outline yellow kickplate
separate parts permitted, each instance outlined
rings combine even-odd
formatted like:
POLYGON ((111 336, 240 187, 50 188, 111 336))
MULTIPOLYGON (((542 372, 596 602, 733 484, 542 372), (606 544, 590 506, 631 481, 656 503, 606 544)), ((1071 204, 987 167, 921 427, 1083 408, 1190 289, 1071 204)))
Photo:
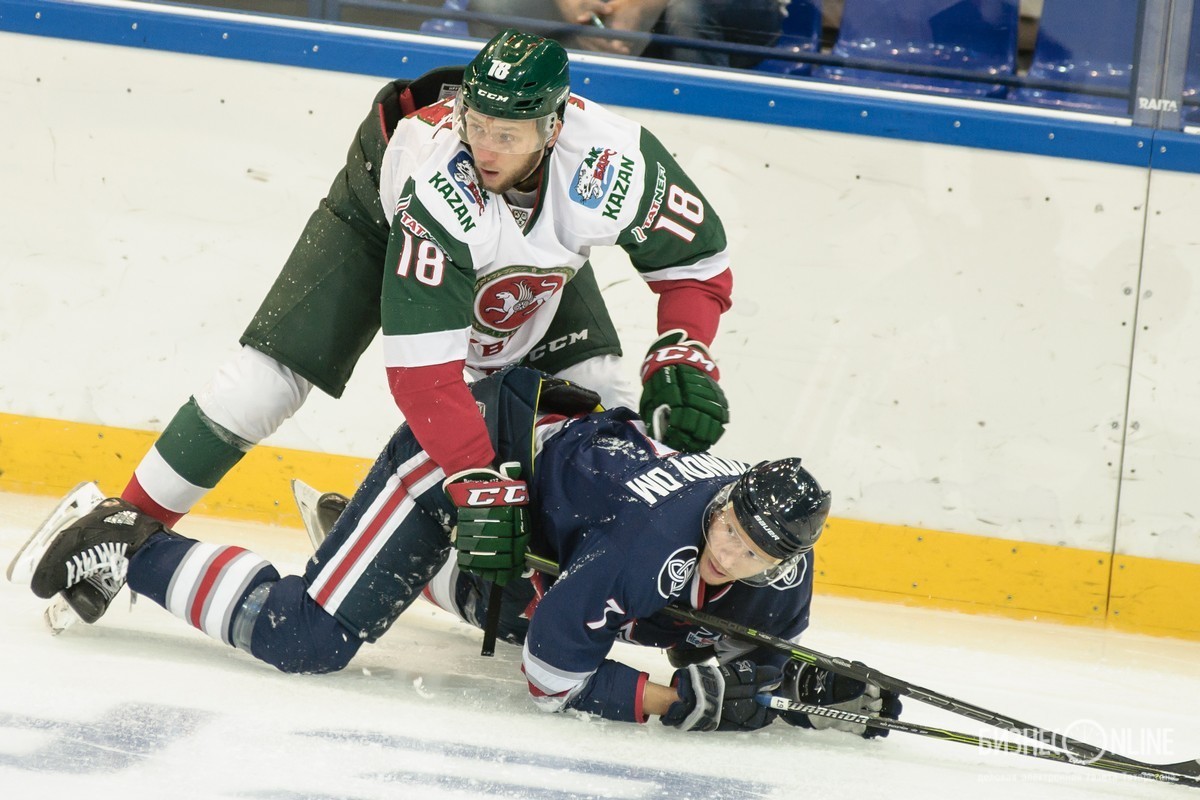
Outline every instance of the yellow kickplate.
MULTIPOLYGON (((122 491, 136 466, 158 436, 154 433, 65 421, 0 414, 0 491, 61 496, 81 481, 94 480, 106 494, 117 495, 122 491)), ((368 472, 372 459, 262 446, 252 450, 194 510, 196 514, 296 527, 301 525, 291 497, 290 478, 297 477, 323 491, 338 491, 350 494, 368 472)))
POLYGON ((1114 627, 1124 630, 1200 640, 1200 565, 1131 556, 1118 555, 1115 560, 1112 580, 1108 623, 1114 627))

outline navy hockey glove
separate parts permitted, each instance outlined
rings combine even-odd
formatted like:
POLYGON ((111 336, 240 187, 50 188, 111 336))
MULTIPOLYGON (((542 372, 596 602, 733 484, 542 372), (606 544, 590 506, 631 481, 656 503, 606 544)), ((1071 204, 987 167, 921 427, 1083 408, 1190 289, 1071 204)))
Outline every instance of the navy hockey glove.
POLYGON ((707 663, 690 665, 675 672, 672 683, 681 699, 672 704, 660 722, 686 730, 752 731, 763 727, 772 721, 777 712, 763 706, 756 701, 756 695, 763 692, 771 692, 780 685, 781 673, 776 667, 760 666, 749 660, 739 660, 723 666, 707 663))
MULTIPOLYGON (((809 665, 792 661, 785 665, 783 683, 779 692, 781 696, 807 704, 824 706, 860 715, 898 719, 902 709, 899 696, 892 691, 883 691, 878 684, 864 682, 809 665)), ((797 726, 822 730, 833 729, 855 734, 867 739, 888 736, 888 730, 821 716, 810 716, 799 712, 785 711, 779 713, 786 722, 797 726)))
POLYGON ((528 486, 519 479, 520 467, 516 462, 505 462, 499 470, 477 469, 462 471, 446 478, 443 487, 450 500, 458 509, 456 544, 458 567, 501 586, 521 575, 525 568, 525 555, 529 540, 528 501, 528 486))
POLYGON ((638 412, 647 425, 652 437, 677 450, 693 452, 707 449, 720 438, 729 419, 728 402, 718 382, 719 370, 702 343, 688 339, 683 329, 674 329, 664 334, 651 345, 641 369, 643 389, 638 412))

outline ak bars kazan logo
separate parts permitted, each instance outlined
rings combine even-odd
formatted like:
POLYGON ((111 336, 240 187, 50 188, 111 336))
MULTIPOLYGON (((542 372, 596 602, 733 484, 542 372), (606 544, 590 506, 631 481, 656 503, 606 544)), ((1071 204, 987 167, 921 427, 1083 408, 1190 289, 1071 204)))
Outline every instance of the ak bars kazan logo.
POLYGON ((589 208, 595 208, 599 206, 613 181, 615 174, 615 166, 612 162, 614 157, 618 155, 617 151, 610 149, 593 147, 578 167, 575 182, 571 187, 569 193, 572 200, 589 208))
POLYGON ((544 270, 517 266, 491 273, 477 282, 475 292, 474 315, 477 329, 492 336, 501 337, 509 336, 531 318, 546 304, 550 302, 572 276, 574 271, 566 267, 544 270))

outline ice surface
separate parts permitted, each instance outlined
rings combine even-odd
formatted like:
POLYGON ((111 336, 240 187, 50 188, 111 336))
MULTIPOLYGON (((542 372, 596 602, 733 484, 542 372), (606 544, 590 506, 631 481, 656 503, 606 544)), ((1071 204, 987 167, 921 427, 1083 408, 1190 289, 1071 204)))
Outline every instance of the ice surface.
MULTIPOLYGON (((366 647, 343 673, 324 676, 287 676, 201 634, 143 598, 129 611, 127 591, 98 625, 77 625, 55 638, 44 627, 41 602, 25 588, 2 583, 0 598, 0 798, 229 798, 275 800, 407 798, 703 798, 711 800, 754 798, 1186 798, 1194 790, 900 734, 869 742, 839 732, 798 730, 779 722, 756 734, 686 734, 652 723, 639 726, 537 711, 527 697, 516 648, 501 644, 494 660, 478 656, 481 634, 423 603, 417 603, 377 645, 366 647)), ((1200 754, 1200 644, 1081 628, 1017 622, 818 597, 806 644, 830 654, 852 657, 914 683, 1153 762, 1177 762, 1200 754)), ((309 546, 302 531, 188 518, 179 527, 188 536, 250 546, 286 572, 300 569, 309 546)), ((57 499, 0 494, 0 560, 6 562, 57 499)), ((992 736, 987 728, 909 700, 905 720, 992 736)), ((660 651, 622 646, 616 656, 664 680, 671 670, 660 651)))

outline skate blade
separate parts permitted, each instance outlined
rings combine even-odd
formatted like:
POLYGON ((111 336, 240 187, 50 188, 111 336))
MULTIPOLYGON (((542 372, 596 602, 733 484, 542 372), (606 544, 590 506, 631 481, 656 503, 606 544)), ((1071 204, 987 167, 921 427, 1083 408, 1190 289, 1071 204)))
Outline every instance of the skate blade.
POLYGON ((324 539, 318 517, 318 502, 321 496, 320 492, 299 479, 292 479, 291 486, 294 499, 300 513, 303 524, 314 550, 318 550, 324 539))
POLYGON ((80 618, 61 595, 57 595, 44 611, 43 618, 52 635, 58 635, 78 622, 80 622, 80 618))
POLYGON ((66 527, 91 511, 104 500, 105 496, 94 482, 82 482, 69 492, 20 549, 7 568, 6 577, 10 582, 29 584, 34 570, 57 534, 66 527))

